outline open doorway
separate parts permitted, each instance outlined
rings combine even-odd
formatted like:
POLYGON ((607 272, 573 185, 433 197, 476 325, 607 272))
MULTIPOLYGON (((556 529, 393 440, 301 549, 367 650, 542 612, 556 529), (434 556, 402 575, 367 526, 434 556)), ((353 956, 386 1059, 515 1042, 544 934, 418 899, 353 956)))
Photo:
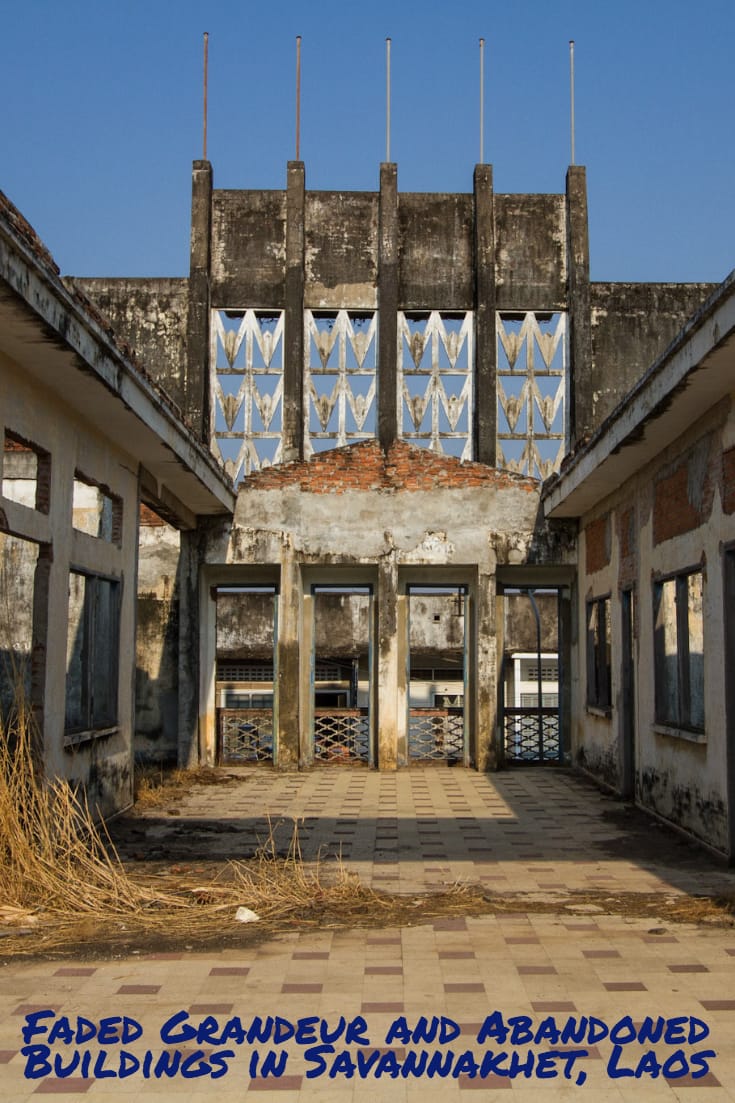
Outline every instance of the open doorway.
POLYGON ((373 740, 371 730, 372 605, 373 597, 372 586, 360 584, 314 584, 311 589, 314 621, 311 655, 311 689, 313 724, 313 762, 327 764, 373 764, 373 740))
POLYGON ((503 607, 503 648, 499 706, 504 760, 507 764, 528 764, 559 763, 563 756, 560 715, 561 692, 560 649, 560 593, 558 588, 544 587, 511 588, 505 586, 502 591, 503 607))
POLYGON ((278 592, 274 585, 217 586, 216 593, 216 695, 217 717, 217 759, 222 764, 238 764, 276 761, 274 688, 276 680, 275 663, 278 592))
POLYGON ((469 591, 465 584, 439 585, 409 584, 407 588, 409 636, 408 752, 411 761, 469 764, 468 711, 468 613, 469 591))

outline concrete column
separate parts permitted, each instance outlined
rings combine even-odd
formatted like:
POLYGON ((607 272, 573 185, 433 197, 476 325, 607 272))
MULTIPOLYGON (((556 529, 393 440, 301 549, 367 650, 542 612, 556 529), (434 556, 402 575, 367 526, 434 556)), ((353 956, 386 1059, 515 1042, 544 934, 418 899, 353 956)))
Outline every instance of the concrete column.
POLYGON ((304 422, 304 292, 305 190, 305 171, 303 162, 293 161, 288 163, 287 175, 286 224, 286 262, 283 415, 282 446, 282 461, 287 462, 303 458, 304 422))
POLYGON ((497 597, 494 574, 479 573, 475 618, 476 622, 477 659, 476 664, 477 690, 476 697, 477 707, 475 761, 478 770, 485 771, 495 769, 499 766, 499 756, 497 744, 497 705, 498 651, 496 629, 497 597))
POLYGON ((378 270, 378 301, 379 321, 378 354, 378 438, 381 446, 385 452, 397 438, 400 430, 398 411, 400 407, 400 397, 397 392, 397 323, 398 299, 398 218, 397 169, 396 163, 382 163, 380 171, 378 270))
POLYGON ((407 640, 405 620, 405 595, 402 604, 402 616, 399 617, 398 574, 395 559, 393 555, 381 559, 378 569, 377 602, 377 651, 376 662, 378 693, 377 698, 377 720, 378 742, 377 764, 380 770, 394 770, 398 764, 404 765, 407 761, 405 648, 407 640))
POLYGON ((494 199, 492 165, 476 165, 474 173, 474 253, 475 275, 475 349, 473 455, 478 461, 495 466, 497 461, 497 410, 496 387, 497 355, 494 199))
POLYGON ((570 166, 567 171, 566 190, 569 338, 569 391, 567 401, 568 439, 571 448, 579 438, 592 430, 593 426, 583 424, 576 411, 576 381, 581 381, 590 373, 592 356, 589 264, 589 249, 586 171, 583 166, 570 166))
POLYGON ((277 675, 277 766, 283 769, 294 769, 299 767, 300 721, 300 680, 299 637, 301 594, 301 575, 291 547, 285 547, 281 567, 281 581, 278 604, 277 675))
MULTIPOLYGON (((30 703, 35 720, 35 727, 39 743, 43 742, 45 730, 45 695, 46 671, 49 643, 53 646, 53 635, 49 631, 49 591, 51 567, 53 555, 51 544, 43 544, 38 546, 38 556, 34 575, 32 619, 32 641, 30 703)), ((35 745, 34 753, 37 757, 36 766, 42 770, 44 747, 35 745)))
POLYGON ((193 167, 189 290, 187 332, 187 356, 183 388, 185 411, 201 439, 208 444, 210 436, 210 373, 209 356, 210 306, 209 283, 211 229, 211 206, 213 179, 211 164, 207 161, 195 161, 193 167))
MULTIPOLYGON (((177 583, 179 596, 178 698, 178 766, 189 769, 203 763, 213 766, 215 748, 211 732, 206 732, 206 713, 203 714, 202 746, 200 755, 199 723, 200 659, 199 571, 201 538, 198 530, 188 530, 180 532, 180 551, 177 583), (206 733, 210 736, 204 743, 206 733)), ((205 635, 201 646, 214 652, 214 617, 204 618, 205 635), (208 626, 209 637, 205 634, 208 626)))

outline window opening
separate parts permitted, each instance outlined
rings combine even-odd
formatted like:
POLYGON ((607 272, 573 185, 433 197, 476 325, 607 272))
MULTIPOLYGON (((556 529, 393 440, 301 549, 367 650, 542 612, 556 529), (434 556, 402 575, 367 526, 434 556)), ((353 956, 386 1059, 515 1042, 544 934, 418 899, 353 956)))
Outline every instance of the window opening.
POLYGON ((218 759, 222 764, 239 764, 257 762, 274 762, 276 757, 275 734, 275 716, 277 589, 272 585, 218 586, 216 593, 216 690, 218 759))
POLYGON ((119 661, 120 583, 116 580, 71 570, 69 577, 69 593, 66 672, 65 745, 73 745, 80 735, 102 734, 117 724, 117 697, 119 661))
POLYGON ((314 725, 313 734, 313 754, 315 762, 337 764, 359 763, 372 764, 373 758, 371 730, 372 602, 372 586, 314 585, 312 589, 314 620, 311 681, 314 725))
POLYGON ((409 622, 408 750, 410 759, 428 762, 468 763, 467 623, 466 618, 468 588, 463 585, 426 586, 412 584, 407 587, 409 622))
POLYGON ((654 664, 656 721, 662 724, 703 733, 705 725, 704 704, 704 662, 703 571, 695 570, 682 573, 654 584, 654 664))
POLYGON ((505 761, 510 764, 526 765, 561 761, 562 754, 560 727, 559 596, 558 589, 536 588, 505 588, 503 592, 503 626, 504 640, 503 671, 500 708, 505 761))
POLYGON ((457 315, 435 311, 427 314, 398 313, 398 373, 399 431, 402 438, 438 453, 446 453, 467 461, 472 459, 473 388, 474 356, 473 312, 457 315))
POLYGON ((498 465, 517 472, 543 479, 559 468, 567 447, 566 414, 565 406, 567 383, 566 314, 528 312, 522 315, 498 314, 496 319, 498 340, 497 349, 497 419, 498 465))
POLYGON ((76 530, 109 542, 120 543, 122 532, 122 503, 120 498, 111 494, 107 488, 87 478, 77 471, 73 481, 72 526, 76 530))
POLYGON ((358 440, 374 438, 376 434, 377 342, 377 312, 361 313, 342 310, 335 313, 326 313, 307 310, 305 314, 304 444, 306 457, 314 452, 345 445, 358 440))
POLYGON ((212 397, 212 451, 235 482, 255 471, 279 461, 281 453, 282 427, 284 312, 280 311, 220 310, 212 312, 212 345, 210 354, 212 397))
POLYGON ((32 541, 0 532, 0 720, 5 733, 12 733, 19 716, 29 707, 32 699, 32 670, 34 635, 34 599, 37 568, 39 560, 39 545, 32 541))
POLYGON ((2 495, 9 500, 48 514, 49 506, 50 476, 50 454, 32 443, 6 430, 4 436, 4 445, 2 475, 2 495))
POLYGON ((610 596, 594 599, 587 602, 587 705, 609 711, 612 702, 611 685, 611 605, 610 596))

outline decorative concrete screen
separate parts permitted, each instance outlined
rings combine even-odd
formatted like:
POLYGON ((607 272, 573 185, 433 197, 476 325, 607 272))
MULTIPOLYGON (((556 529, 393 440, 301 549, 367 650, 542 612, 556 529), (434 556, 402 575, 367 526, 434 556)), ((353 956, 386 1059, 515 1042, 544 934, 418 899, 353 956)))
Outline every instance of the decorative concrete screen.
POLYGON ((307 310, 305 314, 304 451, 307 457, 315 451, 342 446, 354 441, 376 437, 377 336, 377 314, 350 312, 346 310, 328 313, 307 310))
POLYGON ((398 369, 399 435, 404 439, 439 453, 449 453, 465 460, 472 460, 472 427, 474 354, 473 349, 473 313, 454 315, 434 311, 428 314, 398 313, 398 369))
POLYGON ((280 460, 282 425, 283 366, 283 336, 284 316, 282 311, 212 311, 211 344, 213 429, 211 443, 214 454, 224 462, 225 470, 236 480, 280 460))
POLYGON ((566 338, 566 315, 562 313, 527 312, 519 315, 497 314, 498 349, 497 378, 498 418, 497 422, 498 466, 542 479, 558 469, 567 449, 566 416, 566 398, 568 366, 566 338))

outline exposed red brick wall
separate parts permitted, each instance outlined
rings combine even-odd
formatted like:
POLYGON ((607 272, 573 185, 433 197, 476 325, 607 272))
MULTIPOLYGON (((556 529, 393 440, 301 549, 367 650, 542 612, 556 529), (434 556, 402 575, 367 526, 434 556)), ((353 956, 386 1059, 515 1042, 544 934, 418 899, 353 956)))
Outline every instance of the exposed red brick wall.
POLYGON ((690 531, 698 527, 708 519, 711 511, 716 473, 714 479, 710 452, 711 440, 707 438, 700 442, 672 468, 667 469, 657 479, 654 485, 653 538, 656 545, 666 540, 690 531))
POLYGON ((724 513, 731 514, 735 512, 735 448, 732 448, 722 453, 722 502, 724 513))
POLYGON ((243 481, 242 489, 266 490, 296 486, 306 493, 342 493, 353 490, 388 490, 429 491, 438 489, 483 486, 499 489, 520 488, 530 493, 538 492, 540 484, 534 479, 499 470, 484 464, 471 462, 463 463, 455 457, 440 455, 402 441, 396 442, 385 454, 377 441, 371 440, 317 454, 310 460, 272 466, 250 476, 243 481))
POLYGON ((139 514, 140 525, 146 527, 163 527, 166 523, 159 515, 144 503, 140 503, 139 514))
POLYGON ((593 573, 608 565, 610 561, 610 515, 606 514, 590 523, 585 529, 586 569, 587 574, 593 573))

